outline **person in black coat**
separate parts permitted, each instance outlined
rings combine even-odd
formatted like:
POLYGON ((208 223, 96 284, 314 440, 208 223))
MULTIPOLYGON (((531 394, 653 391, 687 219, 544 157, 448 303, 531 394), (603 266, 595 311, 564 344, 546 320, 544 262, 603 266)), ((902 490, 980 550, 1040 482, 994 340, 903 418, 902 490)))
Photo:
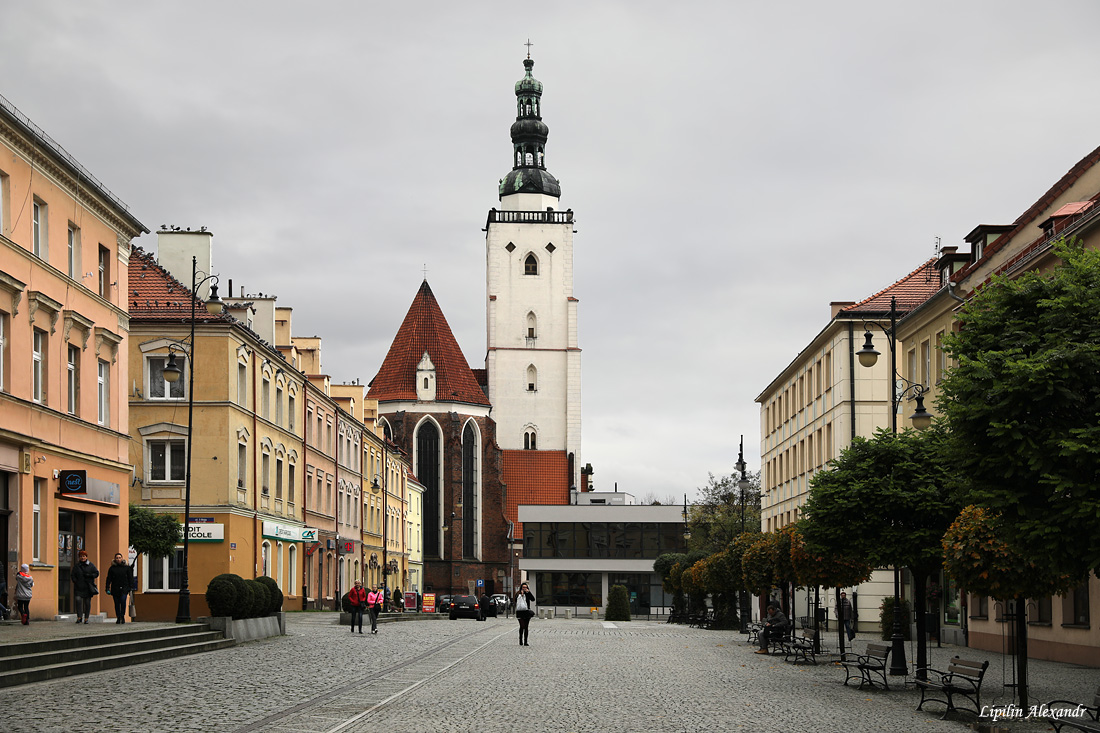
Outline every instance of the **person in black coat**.
POLYGON ((105 586, 105 591, 113 598, 116 616, 116 624, 125 624, 126 603, 131 591, 131 573, 129 565, 125 561, 120 553, 116 553, 111 566, 108 570, 105 586))
POLYGON ((529 626, 530 621, 534 615, 534 608, 535 598, 533 594, 530 590, 527 582, 523 582, 520 587, 513 600, 513 606, 517 620, 519 621, 519 641, 520 645, 528 646, 529 626))
POLYGON ((78 554, 78 562, 72 569, 71 574, 74 590, 74 595, 76 603, 77 623, 88 624, 92 597, 98 593, 95 583, 100 574, 99 570, 90 562, 86 551, 80 550, 78 554))

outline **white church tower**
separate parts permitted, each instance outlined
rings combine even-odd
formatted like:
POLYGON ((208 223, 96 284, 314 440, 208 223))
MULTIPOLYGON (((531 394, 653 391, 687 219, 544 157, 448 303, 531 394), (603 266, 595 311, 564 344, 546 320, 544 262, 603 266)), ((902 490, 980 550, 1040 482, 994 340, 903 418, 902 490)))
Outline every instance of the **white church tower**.
POLYGON ((542 84, 532 76, 533 62, 529 56, 524 60, 525 76, 515 84, 517 115, 511 130, 513 168, 499 184, 500 208, 489 211, 486 227, 487 289, 487 345, 486 366, 492 415, 497 424, 497 441, 502 449, 565 452, 572 487, 579 486, 581 435, 581 358, 577 332, 577 299, 573 297, 573 211, 559 211, 560 184, 546 169, 547 126, 542 122, 542 84))

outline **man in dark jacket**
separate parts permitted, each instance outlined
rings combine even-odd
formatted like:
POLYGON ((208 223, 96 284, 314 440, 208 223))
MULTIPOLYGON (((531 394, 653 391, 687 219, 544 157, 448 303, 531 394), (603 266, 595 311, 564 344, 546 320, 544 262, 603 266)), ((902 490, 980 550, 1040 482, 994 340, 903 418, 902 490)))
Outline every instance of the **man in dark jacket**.
POLYGON ((90 562, 86 550, 80 550, 78 554, 78 563, 72 567, 71 578, 73 583, 77 617, 77 623, 88 623, 92 597, 98 593, 95 583, 100 574, 95 565, 90 562))
POLYGON ((129 565, 125 561, 120 553, 116 553, 107 574, 105 586, 105 591, 113 598, 116 615, 116 624, 125 624, 126 603, 131 591, 131 573, 129 565))
POLYGON ((768 616, 765 622, 764 627, 759 634, 760 648, 755 654, 767 654, 769 641, 781 637, 785 633, 787 626, 787 619, 785 615, 775 604, 770 604, 767 608, 768 612, 768 616))

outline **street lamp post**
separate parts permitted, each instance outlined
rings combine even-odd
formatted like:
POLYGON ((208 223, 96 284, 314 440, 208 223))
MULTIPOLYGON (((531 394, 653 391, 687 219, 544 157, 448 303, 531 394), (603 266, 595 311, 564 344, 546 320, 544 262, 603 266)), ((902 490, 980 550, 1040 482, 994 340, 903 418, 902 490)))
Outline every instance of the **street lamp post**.
MULTIPOLYGON (((861 365, 869 368, 875 365, 880 354, 874 347, 870 327, 878 327, 886 337, 889 346, 892 399, 891 397, 891 428, 893 433, 897 433, 897 414, 900 402, 911 391, 916 403, 914 414, 910 416, 913 426, 920 431, 926 429, 931 425, 932 417, 925 408, 923 398, 928 389, 922 384, 911 382, 897 374, 896 351, 897 317, 896 297, 891 297, 891 304, 889 313, 890 325, 889 329, 875 322, 866 322, 865 342, 861 350, 855 353, 861 365)), ((905 676, 908 671, 902 628, 902 612, 900 602, 900 567, 894 565, 894 594, 890 675, 905 676)))
MULTIPOLYGON (((184 513, 183 558, 176 623, 187 623, 191 621, 190 608, 189 573, 189 541, 193 421, 194 397, 194 366, 197 288, 207 282, 211 282, 210 296, 205 305, 209 314, 216 315, 223 310, 223 302, 218 298, 217 290, 218 276, 198 272, 197 267, 197 257, 192 257, 192 277, 189 345, 191 352, 187 355, 188 367, 188 423, 186 439, 185 502, 184 513)), ((164 379, 170 383, 176 382, 183 373, 176 360, 174 351, 170 345, 168 362, 163 371, 164 379)))
MULTIPOLYGON (((745 514, 746 492, 750 485, 747 475, 743 451, 743 436, 742 434, 739 449, 739 455, 736 467, 740 474, 738 485, 740 492, 740 531, 743 536, 745 529, 745 514)), ((740 633, 748 633, 748 627, 751 620, 751 613, 749 608, 750 596, 748 590, 742 589, 739 594, 739 601, 740 633)))

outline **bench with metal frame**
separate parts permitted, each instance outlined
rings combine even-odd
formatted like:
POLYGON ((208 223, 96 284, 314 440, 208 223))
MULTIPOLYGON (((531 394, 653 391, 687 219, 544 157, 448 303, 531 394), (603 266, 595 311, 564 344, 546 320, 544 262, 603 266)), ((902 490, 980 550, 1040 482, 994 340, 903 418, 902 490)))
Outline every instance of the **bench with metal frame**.
POLYGON ((989 664, 988 660, 984 662, 963 659, 955 655, 950 661, 946 671, 926 667, 924 680, 919 677, 915 683, 921 690, 921 700, 917 707, 919 711, 926 702, 942 702, 947 706, 941 719, 945 719, 949 713, 960 709, 955 705, 955 699, 960 698, 972 705, 974 714, 981 715, 980 693, 983 680, 989 664))
POLYGON ((1056 732, 1060 732, 1064 726, 1086 733, 1100 733, 1100 688, 1098 688, 1093 700, 1093 706, 1066 700, 1056 700, 1046 704, 1049 714, 1045 719, 1050 723, 1056 732))
POLYGON ((817 629, 804 629, 802 635, 793 637, 783 645, 785 656, 785 661, 796 663, 803 662, 816 665, 816 654, 815 647, 820 650, 819 633, 817 629))
POLYGON ((889 644, 869 643, 864 654, 857 654, 849 652, 843 654, 839 663, 845 669, 846 675, 844 685, 848 684, 849 680, 858 676, 860 680, 859 689, 862 689, 865 684, 873 688, 880 684, 872 677, 877 677, 880 681, 883 689, 889 690, 886 676, 887 672, 887 662, 892 648, 889 644))

